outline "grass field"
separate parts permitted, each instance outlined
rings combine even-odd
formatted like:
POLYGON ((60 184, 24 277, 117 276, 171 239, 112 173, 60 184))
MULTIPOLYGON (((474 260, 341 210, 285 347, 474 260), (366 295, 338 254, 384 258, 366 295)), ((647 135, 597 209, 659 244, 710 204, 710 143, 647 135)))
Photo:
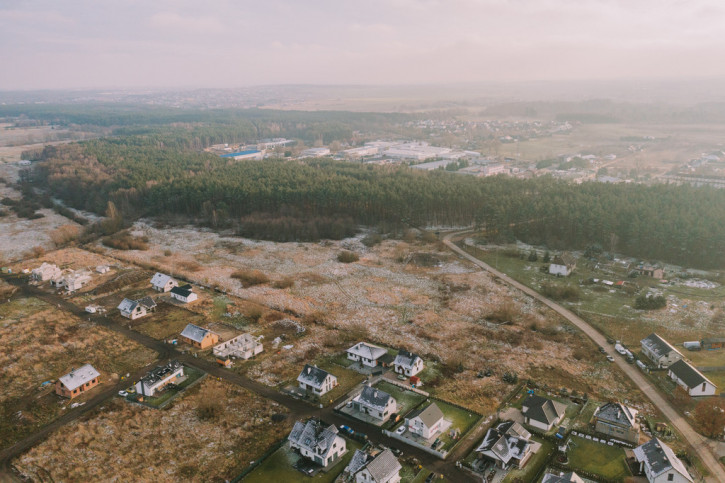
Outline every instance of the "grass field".
POLYGON ((338 386, 331 391, 322 396, 321 402, 326 405, 330 404, 348 392, 354 387, 365 379, 363 375, 330 362, 326 362, 318 363, 318 367, 336 376, 338 381, 338 386))
POLYGON ((358 442, 346 439, 347 452, 332 468, 328 473, 320 472, 315 477, 311 477, 304 475, 292 466, 301 457, 290 450, 288 444, 285 444, 279 449, 267 458, 252 472, 242 480, 246 483, 267 483, 271 482, 308 483, 332 483, 348 464, 356 449, 360 449, 363 446, 358 442))
POLYGON ((144 334, 159 340, 178 337, 185 327, 190 323, 201 326, 206 326, 204 317, 180 308, 170 308, 168 311, 152 313, 141 319, 139 325, 134 328, 144 334))
POLYGON ((596 474, 609 480, 620 481, 631 475, 625 460, 625 451, 620 447, 597 443, 581 438, 574 436, 570 437, 571 442, 568 454, 569 462, 569 466, 573 471, 578 469, 596 474))
POLYGON ((449 450, 480 420, 480 416, 450 404, 438 400, 434 402, 440 408, 444 415, 444 419, 453 422, 449 429, 439 436, 443 443, 442 450, 449 450), (456 439, 451 438, 451 431, 456 429, 459 430, 459 437, 456 439))

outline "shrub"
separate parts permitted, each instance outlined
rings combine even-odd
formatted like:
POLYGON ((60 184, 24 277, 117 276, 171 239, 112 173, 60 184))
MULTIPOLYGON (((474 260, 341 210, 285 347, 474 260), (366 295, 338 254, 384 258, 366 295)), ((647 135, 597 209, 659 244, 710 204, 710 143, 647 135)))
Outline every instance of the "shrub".
POLYGON ((232 273, 230 277, 240 280, 244 288, 268 283, 270 280, 268 276, 259 270, 241 269, 232 273))
POLYGON ((74 225, 64 225, 50 232, 50 237, 53 242, 55 246, 59 248, 75 240, 80 236, 81 230, 78 226, 74 225))
POLYGON ((558 300, 576 301, 580 299, 581 293, 578 287, 570 285, 559 285, 547 282, 542 284, 540 293, 546 297, 558 300))
POLYGON ((344 251, 339 254, 338 254, 337 258, 338 262, 345 263, 351 263, 356 262, 359 260, 359 256, 355 253, 350 251, 344 251))
POLYGON ((293 278, 289 276, 288 276, 281 279, 275 281, 272 285, 275 288, 280 289, 284 289, 289 288, 293 286, 295 282, 293 278))
POLYGON ((168 257, 172 255, 174 253, 169 249, 167 249, 163 251, 164 256, 168 257))
POLYGON ((148 239, 145 237, 133 237, 127 230, 123 230, 114 234, 114 235, 104 237, 102 240, 102 245, 112 248, 122 250, 148 250, 148 239))
POLYGON ((362 243, 366 246, 368 247, 372 247, 382 242, 383 238, 380 234, 375 233, 373 234, 368 235, 362 239, 362 243))
POLYGON ((421 240, 425 243, 434 243, 438 241, 438 239, 434 232, 424 232, 421 237, 421 240))
POLYGON ((249 310, 247 314, 246 313, 246 318, 255 323, 257 323, 262 316, 262 310, 258 308, 254 308, 250 310, 249 310))
POLYGON ((666 300, 664 296, 660 295, 654 296, 646 294, 642 294, 635 299, 635 309, 644 310, 653 310, 660 309, 666 306, 666 300))
POLYGON ((184 261, 180 262, 179 266, 183 269, 192 272, 196 272, 202 269, 202 267, 198 262, 190 260, 186 260, 188 261, 184 261))
POLYGON ((502 379, 505 382, 509 384, 516 384, 518 381, 518 376, 515 372, 511 371, 508 371, 503 374, 502 379))

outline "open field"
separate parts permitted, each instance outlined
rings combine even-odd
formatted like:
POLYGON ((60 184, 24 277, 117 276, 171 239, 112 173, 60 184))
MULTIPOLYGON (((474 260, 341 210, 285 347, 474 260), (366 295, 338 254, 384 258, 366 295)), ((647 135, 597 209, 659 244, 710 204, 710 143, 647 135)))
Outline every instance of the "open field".
POLYGON ((193 228, 161 228, 138 222, 133 230, 150 238, 149 251, 117 251, 98 246, 99 250, 128 261, 149 264, 160 271, 176 270, 189 279, 240 297, 222 308, 222 302, 209 302, 209 315, 239 314, 240 330, 264 336, 265 351, 255 360, 234 368, 272 387, 295 378, 301 367, 325 354, 338 354, 361 340, 414 351, 436 366, 424 379, 426 391, 481 412, 491 411, 511 387, 500 379, 505 372, 516 372, 520 378, 535 378, 541 383, 588 392, 632 393, 628 380, 617 377, 611 366, 601 361, 595 347, 550 311, 457 259, 436 244, 389 240, 370 248, 363 245, 360 237, 325 243, 270 243, 217 234, 193 228), (259 270, 270 278, 271 282, 246 287, 230 275, 237 270, 259 270), (358 263, 342 264, 335 259, 341 249, 356 251, 361 257, 358 263), (418 265, 414 254, 425 254, 437 262, 426 266, 418 265), (495 375, 487 378, 476 378, 478 372, 489 367, 495 375), (276 289, 276 280, 291 280, 292 286, 276 289), (277 349, 269 345, 275 337, 282 337, 277 349), (191 262, 197 263, 193 270, 178 269, 191 262))
POLYGON ((115 399, 81 421, 77 421, 53 434, 47 440, 15 460, 14 464, 25 474, 39 479, 48 474, 56 481, 97 481, 113 475, 120 481, 152 480, 157 481, 217 481, 232 478, 290 430, 291 422, 273 423, 270 418, 274 414, 283 411, 281 407, 233 385, 206 379, 165 410, 154 410, 115 399))
MULTIPOLYGON (((69 405, 70 401, 54 395, 52 383, 40 390, 41 383, 55 380, 69 371, 88 362, 101 372, 101 382, 116 379, 121 375, 143 366, 154 360, 155 353, 133 342, 119 338, 109 330, 94 326, 54 308, 36 298, 19 298, 0 305, 0 365, 4 368, 0 373, 0 383, 5 389, 0 395, 0 446, 6 446, 56 417, 60 411, 69 405)), ((93 396, 91 390, 88 395, 74 401, 93 396)))
POLYGON ((292 466, 301 456, 291 451, 287 443, 271 455, 257 468, 242 480, 246 483, 256 483, 279 482, 302 483, 312 482, 317 483, 331 483, 342 473, 354 454, 356 449, 360 449, 363 446, 359 443, 350 439, 346 439, 346 444, 347 452, 343 456, 335 465, 331 467, 329 472, 321 472, 313 477, 310 477, 301 473, 292 466))
POLYGON ((620 447, 593 442, 576 436, 570 436, 571 443, 567 455, 569 460, 568 467, 575 471, 581 470, 596 474, 611 481, 618 481, 632 475, 626 463, 625 451, 620 447))

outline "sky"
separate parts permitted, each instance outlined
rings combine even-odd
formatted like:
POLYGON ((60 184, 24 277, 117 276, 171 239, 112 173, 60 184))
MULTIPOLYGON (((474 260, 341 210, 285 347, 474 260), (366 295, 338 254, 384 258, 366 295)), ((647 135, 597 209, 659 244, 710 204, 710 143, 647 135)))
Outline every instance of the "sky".
POLYGON ((1 0, 0 11, 0 90, 45 89, 242 87, 255 85, 320 84, 398 85, 539 80, 725 78, 725 2, 718 0, 223 0, 1 0))

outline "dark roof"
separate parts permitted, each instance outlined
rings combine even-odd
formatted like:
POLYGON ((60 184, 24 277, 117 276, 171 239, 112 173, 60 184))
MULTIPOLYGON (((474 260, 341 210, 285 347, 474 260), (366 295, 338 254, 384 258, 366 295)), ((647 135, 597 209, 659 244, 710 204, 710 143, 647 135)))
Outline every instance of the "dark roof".
POLYGON ((597 408, 594 416, 599 420, 605 421, 611 423, 621 426, 633 427, 636 423, 636 417, 637 411, 618 403, 607 403, 597 408))
POLYGON ((152 309, 156 307, 157 304, 155 302, 152 297, 148 296, 140 299, 137 302, 141 305, 148 309, 152 309))
POLYGON ((329 373, 317 367, 312 365, 306 364, 298 377, 298 381, 301 379, 303 382, 312 384, 319 387, 323 384, 329 373))
POLYGON ((358 401, 364 402, 366 405, 374 407, 383 409, 387 406, 388 402, 392 397, 387 393, 381 390, 374 388, 370 386, 365 386, 362 391, 358 399, 358 401))
POLYGON ((417 354, 406 351, 408 350, 401 349, 398 353, 395 359, 394 364, 403 366, 411 369, 416 360, 420 358, 417 354))
POLYGON ((664 339, 655 333, 651 333, 647 338, 641 340, 641 345, 648 348, 652 352, 659 357, 664 357, 668 355, 674 351, 680 353, 675 348, 664 339))
POLYGON ((549 425, 554 423, 559 418, 564 415, 566 408, 564 404, 545 398, 535 395, 529 395, 522 405, 523 408, 528 408, 524 414, 529 418, 549 425))
POLYGON ((688 363, 681 359, 670 366, 669 369, 676 377, 684 382, 689 388, 693 388, 705 382, 711 383, 714 387, 714 384, 710 381, 696 369, 688 363))
POLYGON ((394 361, 394 356, 386 352, 386 353, 379 357, 377 360, 385 364, 392 364, 394 361))
POLYGON ((555 475, 550 473, 546 473, 541 483, 583 483, 584 481, 577 474, 573 472, 568 473, 559 475, 555 475))
POLYGON ((150 386, 166 377, 170 374, 176 371, 176 370, 183 365, 179 361, 175 360, 171 360, 170 362, 163 366, 158 366, 150 371, 144 376, 140 380, 148 386, 150 386))
POLYGON ((672 449, 656 438, 655 438, 633 450, 637 461, 643 462, 649 467, 652 477, 656 477, 672 469, 677 471, 690 481, 693 481, 681 461, 677 458, 672 449))
POLYGON ((171 289, 171 293, 174 294, 181 296, 185 298, 189 296, 193 291, 192 287, 188 284, 180 287, 175 287, 171 289))
POLYGON ((576 260, 573 256, 568 253, 564 253, 556 256, 552 259, 552 264, 561 265, 571 267, 576 265, 576 260))

